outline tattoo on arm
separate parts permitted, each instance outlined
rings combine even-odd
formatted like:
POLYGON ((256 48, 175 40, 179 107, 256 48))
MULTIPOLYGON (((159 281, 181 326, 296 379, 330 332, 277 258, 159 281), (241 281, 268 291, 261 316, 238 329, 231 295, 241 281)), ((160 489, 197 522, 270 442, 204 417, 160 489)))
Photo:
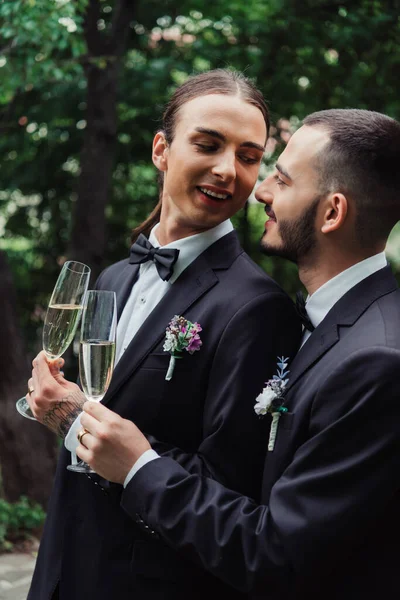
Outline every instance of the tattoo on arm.
POLYGON ((60 437, 65 438, 72 424, 82 411, 82 407, 86 400, 85 396, 77 393, 71 393, 54 404, 52 408, 46 412, 43 418, 43 424, 60 436, 60 437))

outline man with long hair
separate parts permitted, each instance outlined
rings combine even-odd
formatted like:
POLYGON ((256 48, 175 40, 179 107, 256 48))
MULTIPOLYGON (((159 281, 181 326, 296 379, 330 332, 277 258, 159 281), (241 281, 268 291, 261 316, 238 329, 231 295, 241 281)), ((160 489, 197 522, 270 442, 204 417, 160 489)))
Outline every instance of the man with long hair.
MULTIPOLYGON (((265 100, 252 83, 240 74, 222 69, 192 77, 176 90, 165 111, 163 127, 154 137, 152 156, 154 164, 163 177, 160 201, 149 219, 138 229, 128 258, 107 268, 100 276, 96 288, 116 291, 118 304, 117 361, 111 383, 103 402, 122 419, 138 423, 158 454, 176 459, 188 472, 219 481, 240 492, 259 500, 267 425, 251 411, 252 398, 262 390, 264 380, 275 372, 277 356, 293 356, 299 344, 300 326, 291 299, 243 252, 229 218, 244 206, 255 185, 268 134, 269 116, 265 100), (172 376, 169 367, 171 356, 166 331, 173 328, 184 335, 189 329, 194 332, 192 344, 178 356, 172 376)), ((221 581, 188 562, 184 553, 176 552, 153 534, 139 518, 128 515, 120 505, 127 485, 137 468, 132 460, 120 485, 112 485, 107 478, 66 471, 72 456, 64 447, 60 459, 29 599, 108 600, 160 600, 203 600, 206 594, 226 595, 221 581)), ((43 354, 38 355, 30 384, 29 402, 36 418, 66 438, 65 444, 73 456, 79 441, 84 445, 89 434, 80 415, 85 399, 79 387, 56 373, 54 378, 43 354)))

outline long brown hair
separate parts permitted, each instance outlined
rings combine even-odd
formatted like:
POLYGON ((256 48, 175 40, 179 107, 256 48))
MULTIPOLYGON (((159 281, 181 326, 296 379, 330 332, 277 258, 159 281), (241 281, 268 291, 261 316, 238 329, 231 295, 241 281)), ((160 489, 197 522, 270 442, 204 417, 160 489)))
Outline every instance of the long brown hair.
MULTIPOLYGON (((164 110, 162 124, 162 131, 168 144, 171 144, 174 138, 177 118, 180 108, 187 102, 195 98, 211 94, 220 94, 238 96, 246 102, 255 106, 260 110, 263 116, 268 134, 270 123, 269 109, 261 93, 251 80, 241 73, 225 69, 215 69, 189 78, 179 87, 175 91, 164 110)), ((158 203, 146 220, 132 231, 132 241, 136 240, 140 233, 148 235, 155 224, 159 222, 160 218, 162 201, 163 173, 159 174, 160 191, 158 203)))

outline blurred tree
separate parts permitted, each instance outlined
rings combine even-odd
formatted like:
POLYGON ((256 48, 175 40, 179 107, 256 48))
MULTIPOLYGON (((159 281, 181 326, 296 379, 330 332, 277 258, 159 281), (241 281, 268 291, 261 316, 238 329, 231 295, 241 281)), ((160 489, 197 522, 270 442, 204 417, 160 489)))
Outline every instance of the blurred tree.
POLYGON ((0 315, 8 317, 0 319, 0 338, 2 342, 0 346, 0 397, 1 401, 0 420, 0 456, 2 487, 6 499, 11 502, 17 501, 22 495, 26 495, 46 506, 50 494, 52 474, 55 468, 56 454, 56 442, 54 434, 20 417, 15 408, 16 400, 27 393, 26 385, 31 369, 21 336, 15 313, 16 297, 11 274, 4 253, 0 251, 0 279, 1 283, 0 306, 0 315))
POLYGON ((109 197, 117 129, 117 85, 121 59, 125 51, 135 4, 134 0, 119 0, 115 2, 111 23, 101 25, 101 3, 97 0, 89 0, 84 22, 84 34, 87 50, 86 55, 81 59, 87 81, 86 110, 86 128, 80 160, 80 171, 77 201, 75 207, 70 243, 67 252, 68 257, 89 264, 92 269, 92 274, 96 279, 101 269, 106 248, 105 231, 105 210, 109 197))

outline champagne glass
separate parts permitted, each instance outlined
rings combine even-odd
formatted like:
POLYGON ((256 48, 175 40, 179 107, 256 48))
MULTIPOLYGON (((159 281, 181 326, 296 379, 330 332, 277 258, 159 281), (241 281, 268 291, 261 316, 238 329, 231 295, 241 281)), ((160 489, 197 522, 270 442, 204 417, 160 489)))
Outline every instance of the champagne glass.
MULTIPOLYGON (((49 360, 54 360, 62 356, 69 346, 75 335, 83 308, 84 297, 88 287, 91 269, 85 264, 74 261, 66 261, 63 266, 52 293, 44 322, 42 342, 44 352, 49 360)), ((16 406, 19 413, 28 419, 36 420, 25 397, 17 401, 16 406)))
MULTIPOLYGON (((86 298, 86 304, 83 313, 81 331, 79 357, 79 371, 82 388, 87 399, 91 401, 100 402, 107 392, 112 376, 114 366, 117 322, 116 295, 111 291, 104 291, 88 290, 86 298)), ((95 473, 83 460, 77 464, 67 466, 68 470, 84 473, 95 473)))

